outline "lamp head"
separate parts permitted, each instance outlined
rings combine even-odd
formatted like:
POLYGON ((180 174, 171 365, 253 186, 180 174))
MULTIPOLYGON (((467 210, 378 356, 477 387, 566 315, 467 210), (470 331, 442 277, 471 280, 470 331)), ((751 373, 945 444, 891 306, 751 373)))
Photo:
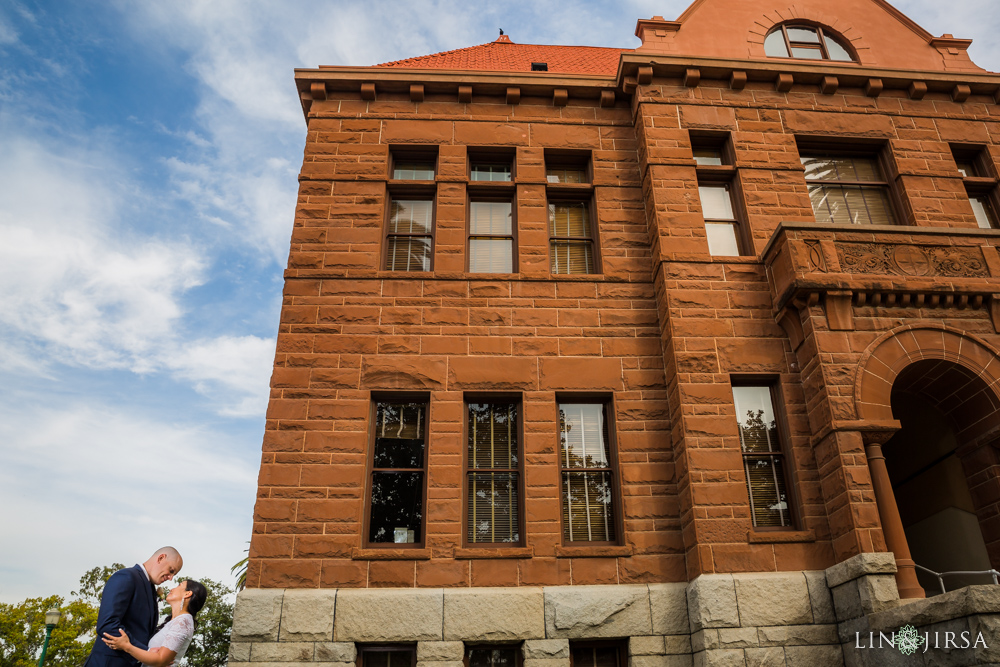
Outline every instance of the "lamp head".
POLYGON ((54 607, 47 610, 45 615, 46 625, 49 626, 53 626, 57 625, 60 620, 61 616, 61 612, 58 607, 54 607))

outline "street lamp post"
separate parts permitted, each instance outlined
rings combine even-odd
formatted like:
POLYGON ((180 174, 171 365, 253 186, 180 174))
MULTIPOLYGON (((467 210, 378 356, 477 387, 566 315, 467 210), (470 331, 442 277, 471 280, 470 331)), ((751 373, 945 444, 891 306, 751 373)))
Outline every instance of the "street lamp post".
POLYGON ((61 617, 61 613, 59 607, 53 607, 46 611, 45 617, 46 623, 46 633, 40 657, 38 663, 38 667, 42 667, 46 656, 47 649, 52 632, 58 623, 61 617))

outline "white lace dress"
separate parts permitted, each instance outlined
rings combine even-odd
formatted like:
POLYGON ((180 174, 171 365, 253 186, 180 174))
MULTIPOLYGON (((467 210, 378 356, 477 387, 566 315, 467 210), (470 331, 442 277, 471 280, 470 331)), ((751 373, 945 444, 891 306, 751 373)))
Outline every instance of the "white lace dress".
POLYGON ((160 647, 176 652, 175 660, 166 667, 173 667, 180 662, 187 650, 192 640, 194 629, 193 617, 189 614, 184 613, 172 619, 151 638, 148 645, 150 650, 160 647))

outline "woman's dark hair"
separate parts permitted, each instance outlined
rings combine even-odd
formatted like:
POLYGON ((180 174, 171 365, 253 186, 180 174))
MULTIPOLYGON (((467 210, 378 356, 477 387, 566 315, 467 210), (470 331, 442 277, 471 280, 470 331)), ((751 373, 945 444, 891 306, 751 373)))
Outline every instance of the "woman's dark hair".
MULTIPOLYGON (((187 613, 190 613, 194 621, 195 629, 197 629, 197 614, 203 607, 207 599, 208 592, 205 586, 196 580, 191 579, 187 579, 182 582, 186 584, 186 592, 193 593, 188 601, 187 613)), ((164 627, 172 619, 172 614, 168 607, 168 615, 156 629, 154 634, 164 627)))

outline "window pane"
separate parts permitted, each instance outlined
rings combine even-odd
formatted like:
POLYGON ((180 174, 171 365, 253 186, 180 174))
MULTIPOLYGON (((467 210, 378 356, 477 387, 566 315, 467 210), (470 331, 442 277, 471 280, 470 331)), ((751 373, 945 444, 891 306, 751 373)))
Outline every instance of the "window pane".
POLYGON ((769 387, 738 386, 733 388, 734 399, 741 445, 744 452, 780 452, 780 447, 769 387))
POLYGON ((377 438, 375 442, 373 461, 373 468, 423 468, 423 461, 424 443, 423 439, 377 438))
POLYGON ((550 248, 550 254, 551 272, 555 274, 587 274, 594 273, 593 249, 590 241, 552 241, 550 248))
POLYGON ((515 667, 518 648, 516 647, 504 646, 506 647, 476 647, 468 649, 468 663, 469 667, 515 667))
POLYGON ((511 181, 511 168, 510 164, 497 163, 491 164, 479 164, 473 163, 471 171, 471 180, 478 181, 511 181))
POLYGON ((426 237, 390 237, 387 241, 387 249, 386 270, 405 271, 430 271, 431 247, 430 239, 426 237))
POLYGON ((496 473, 476 472, 468 475, 468 542, 473 543, 499 543, 520 541, 518 521, 518 474, 509 472, 496 473))
POLYGON ((839 43, 831 37, 827 35, 824 35, 824 39, 830 59, 838 61, 853 61, 853 59, 848 51, 839 43))
POLYGON ((511 235, 512 226, 511 202, 481 202, 475 201, 470 203, 470 235, 511 235))
POLYGON ((432 230, 432 212, 433 208, 431 200, 392 200, 391 205, 389 227, 389 234, 430 234, 432 230))
POLYGON ((693 155, 695 160, 698 165, 723 165, 722 152, 719 148, 711 148, 697 147, 693 149, 693 155))
POLYGON ((801 157, 802 164, 805 168, 805 176, 807 180, 852 181, 883 182, 876 158, 856 157, 824 157, 801 157))
POLYGON ((959 173, 964 177, 974 177, 978 175, 973 162, 969 161, 958 161, 957 159, 956 163, 959 173))
POLYGON ((402 403, 378 402, 376 408, 376 438, 423 439, 426 420, 426 403, 402 403))
POLYGON ((423 472, 372 472, 371 514, 369 541, 373 543, 415 543, 422 541, 421 528, 423 493, 423 472))
POLYGON ((560 452, 561 465, 565 468, 602 468, 609 467, 608 434, 603 404, 559 404, 560 452))
POLYGON ((788 57, 788 51, 782 31, 779 29, 768 35, 764 42, 765 54, 771 57, 788 57))
POLYGON ((393 178, 403 180, 434 180, 434 163, 429 161, 396 161, 394 168, 393 178))
POLYGON ((807 42, 819 44, 819 37, 817 33, 813 28, 801 27, 786 27, 788 38, 790 42, 807 42))
POLYGON ((982 197, 970 197, 970 202, 976 217, 977 222, 980 228, 989 229, 994 226, 993 221, 994 217, 992 213, 993 209, 988 199, 984 196, 982 197))
POLYGON ((573 667, 618 667, 618 661, 619 651, 617 647, 611 646, 589 646, 585 647, 573 646, 571 648, 572 659, 571 663, 573 667))
POLYGON ((700 185, 699 190, 703 211, 703 215, 705 219, 725 219, 732 220, 734 217, 729 189, 727 185, 700 185))
POLYGON ((588 210, 588 206, 586 202, 549 203, 549 214, 550 236, 557 237, 575 237, 590 238, 590 228, 588 210))
POLYGON ((586 168, 578 167, 565 167, 547 166, 547 183, 587 183, 586 168))
POLYGON ((867 224, 890 225, 895 223, 885 187, 818 185, 810 185, 809 190, 814 212, 818 222, 829 222, 841 224, 867 224))
POLYGON ((413 654, 412 650, 407 649, 405 650, 365 650, 361 652, 362 658, 362 667, 412 667, 413 661, 413 654))
POLYGON ((518 464, 518 446, 517 405, 509 403, 497 404, 469 404, 468 440, 469 468, 516 468, 518 464))
POLYGON ((736 256, 740 255, 736 232, 735 223, 706 223, 706 230, 710 254, 714 256, 736 256))
POLYGON ((563 515, 564 537, 566 541, 615 541, 612 513, 612 493, 611 472, 562 472, 562 478, 564 498, 563 515))
POLYGON ((781 458, 772 456, 747 456, 745 460, 745 469, 747 476, 748 490, 750 495, 753 524, 758 527, 782 527, 791 525, 787 501, 787 492, 781 458))
POLYGON ((469 271, 475 273, 512 273, 512 239, 470 239, 469 248, 469 271))
POLYGON ((797 46, 794 45, 791 47, 792 57, 806 59, 823 59, 822 51, 817 46, 816 48, 797 46))

